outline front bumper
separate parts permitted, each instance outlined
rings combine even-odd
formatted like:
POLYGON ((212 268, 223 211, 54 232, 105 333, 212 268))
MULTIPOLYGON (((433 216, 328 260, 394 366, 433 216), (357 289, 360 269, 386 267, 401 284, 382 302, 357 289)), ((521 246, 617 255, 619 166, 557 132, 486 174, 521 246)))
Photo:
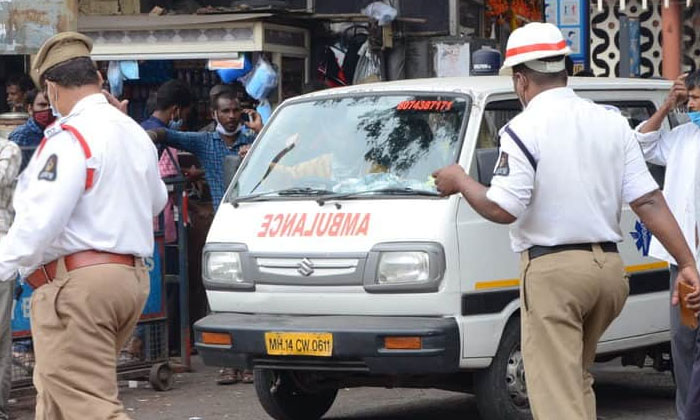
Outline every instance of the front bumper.
POLYGON ((215 313, 195 322, 195 345, 207 365, 243 368, 256 368, 302 370, 364 372, 371 374, 390 375, 400 374, 413 375, 456 372, 459 366, 459 331, 456 321, 451 318, 356 316, 320 316, 256 315, 232 313, 215 313), (266 353, 265 332, 321 332, 333 334, 333 347, 331 357, 286 356, 271 356, 266 353), (422 336, 422 348, 418 350, 389 350, 383 347, 385 336, 422 336), (229 333, 232 337, 232 345, 211 345, 202 343, 202 332, 229 333))

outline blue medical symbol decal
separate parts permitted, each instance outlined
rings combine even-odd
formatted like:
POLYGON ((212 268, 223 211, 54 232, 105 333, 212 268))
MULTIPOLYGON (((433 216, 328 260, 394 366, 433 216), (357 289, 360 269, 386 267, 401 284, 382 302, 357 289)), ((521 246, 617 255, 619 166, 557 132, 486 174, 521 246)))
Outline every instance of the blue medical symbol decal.
POLYGON ((642 251, 642 256, 648 256, 649 251, 649 247, 651 239, 651 233, 641 221, 636 221, 635 226, 635 231, 629 233, 635 241, 636 248, 642 251))

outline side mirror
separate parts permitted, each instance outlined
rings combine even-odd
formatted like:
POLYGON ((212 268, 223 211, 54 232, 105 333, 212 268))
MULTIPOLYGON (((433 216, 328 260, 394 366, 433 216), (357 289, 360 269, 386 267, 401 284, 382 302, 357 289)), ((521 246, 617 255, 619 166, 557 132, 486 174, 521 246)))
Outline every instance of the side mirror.
POLYGON ((493 173, 499 154, 498 148, 485 148, 476 150, 477 168, 479 182, 486 186, 490 186, 493 173))
POLYGON ((235 174, 241 163, 240 157, 233 155, 229 155, 224 158, 223 167, 224 184, 226 188, 229 186, 235 174))

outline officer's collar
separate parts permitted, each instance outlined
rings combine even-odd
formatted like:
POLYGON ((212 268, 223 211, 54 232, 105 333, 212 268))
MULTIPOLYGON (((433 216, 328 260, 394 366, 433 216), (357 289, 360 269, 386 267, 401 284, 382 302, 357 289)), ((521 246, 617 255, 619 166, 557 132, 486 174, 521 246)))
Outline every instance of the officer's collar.
POLYGON ((96 105, 104 104, 108 104, 107 100, 102 93, 96 93, 87 96, 79 100, 74 106, 71 110, 67 117, 76 115, 80 113, 86 109, 96 105))
POLYGON ((531 108, 552 99, 573 96, 575 95, 572 89, 568 87, 559 87, 546 90, 538 94, 533 98, 529 101, 527 108, 531 108))

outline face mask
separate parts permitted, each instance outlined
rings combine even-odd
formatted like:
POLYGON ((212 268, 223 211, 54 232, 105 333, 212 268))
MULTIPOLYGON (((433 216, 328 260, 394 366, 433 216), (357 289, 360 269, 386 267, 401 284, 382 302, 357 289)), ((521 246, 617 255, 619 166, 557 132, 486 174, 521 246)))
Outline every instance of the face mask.
POLYGON ((55 117, 50 109, 44 109, 46 110, 38 111, 33 113, 33 118, 42 129, 46 128, 48 126, 55 121, 55 117))
POLYGON ((172 130, 178 130, 178 131, 182 128, 183 122, 182 118, 177 120, 171 120, 168 125, 168 128, 172 130))
POLYGON ((692 122, 698 126, 700 127, 700 111, 691 111, 693 112, 688 112, 687 114, 692 122))
POLYGON ((226 130, 220 122, 219 123, 218 117, 215 112, 214 117, 214 118, 217 124, 216 129, 217 132, 222 135, 229 136, 233 136, 237 134, 240 129, 240 125, 235 131, 231 132, 226 130))
POLYGON ((62 115, 54 105, 57 101, 57 91, 55 92, 54 99, 55 100, 51 101, 49 92, 48 91, 48 84, 47 86, 47 95, 49 100, 49 104, 51 111, 53 115, 56 119, 59 119, 63 117, 62 115))

